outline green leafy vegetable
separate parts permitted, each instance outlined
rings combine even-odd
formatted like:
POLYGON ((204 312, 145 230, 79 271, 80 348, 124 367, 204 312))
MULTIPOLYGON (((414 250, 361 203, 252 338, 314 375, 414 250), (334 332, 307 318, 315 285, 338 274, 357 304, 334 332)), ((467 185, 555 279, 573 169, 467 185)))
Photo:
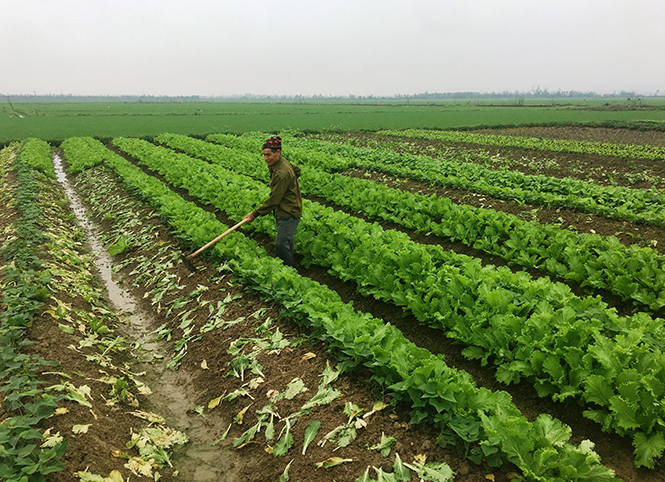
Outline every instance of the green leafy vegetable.
POLYGON ((448 465, 444 463, 430 463, 425 465, 415 462, 412 464, 403 464, 412 470, 415 471, 417 476, 426 481, 437 482, 451 482, 454 478, 454 473, 448 465))
POLYGON ((307 410, 312 408, 316 406, 326 405, 330 403, 336 399, 341 396, 341 392, 329 386, 321 385, 318 392, 306 403, 301 407, 301 410, 307 410))
POLYGON ((287 465, 284 470, 279 479, 278 478, 278 482, 287 482, 290 480, 289 475, 289 469, 293 461, 292 459, 287 465))
POLYGON ((398 481, 402 482, 406 482, 411 480, 411 474, 409 470, 406 466, 402 461, 400 457, 398 451, 395 454, 395 461, 393 467, 393 472, 398 481))
POLYGON ((291 428, 291 422, 287 418, 285 430, 273 448, 273 456, 278 457, 285 455, 292 446, 294 442, 294 438, 290 430, 291 428))
POLYGON ((392 445, 395 445, 396 439, 392 437, 387 437, 383 432, 379 443, 368 448, 371 450, 376 450, 380 451, 381 455, 385 457, 389 455, 392 445))
POLYGON ((109 247, 109 253, 111 256, 115 256, 119 254, 124 253, 128 249, 127 236, 121 236, 117 242, 109 247))
POLYGON ((304 442, 303 446, 302 455, 305 455, 306 449, 312 442, 318 433, 321 427, 321 422, 315 420, 309 423, 305 430, 304 437, 304 442))

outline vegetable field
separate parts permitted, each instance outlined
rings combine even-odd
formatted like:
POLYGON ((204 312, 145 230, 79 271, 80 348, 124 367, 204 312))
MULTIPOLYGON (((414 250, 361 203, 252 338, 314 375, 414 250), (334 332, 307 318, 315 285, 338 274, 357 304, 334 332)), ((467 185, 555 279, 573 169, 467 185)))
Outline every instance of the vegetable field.
POLYGON ((500 101, 497 106, 475 101, 449 101, 405 104, 404 101, 359 100, 343 103, 321 99, 317 101, 230 102, 118 102, 101 100, 97 102, 16 102, 0 104, 0 145, 30 137, 60 141, 73 136, 133 137, 154 136, 165 132, 204 135, 214 132, 240 133, 259 130, 272 131, 288 128, 311 131, 360 131, 384 129, 400 129, 411 127, 444 129, 480 125, 514 125, 550 123, 609 123, 615 125, 661 125, 665 119, 665 100, 661 97, 647 100, 642 107, 634 108, 621 99, 609 106, 605 100, 575 101, 559 99, 526 107, 511 105, 511 101, 500 101))
POLYGON ((0 152, 0 262, 0 369, 4 404, 0 409, 0 479, 15 481, 117 481, 124 480, 371 481, 656 481, 665 480, 665 258, 660 251, 665 245, 665 135, 659 131, 577 128, 457 132, 422 130, 308 134, 282 130, 283 156, 302 168, 303 217, 296 235, 297 269, 284 266, 274 256, 275 221, 267 215, 227 236, 189 266, 181 258, 242 219, 268 196, 268 172, 259 150, 267 132, 189 136, 164 132, 153 137, 116 137, 104 143, 92 137, 69 137, 56 146, 34 137, 10 144, 0 152), (113 300, 113 285, 136 301, 130 308, 113 300), (91 227, 71 205, 78 197, 91 227), (99 270, 102 253, 112 275, 99 270))

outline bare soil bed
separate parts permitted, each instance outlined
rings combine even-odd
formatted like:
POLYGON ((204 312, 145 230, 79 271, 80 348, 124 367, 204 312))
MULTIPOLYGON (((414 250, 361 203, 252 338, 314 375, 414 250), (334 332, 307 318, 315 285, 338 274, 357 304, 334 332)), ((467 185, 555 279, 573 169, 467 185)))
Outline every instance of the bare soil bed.
POLYGON ((475 132, 489 134, 504 135, 524 137, 539 137, 552 139, 575 140, 597 142, 630 144, 643 145, 665 146, 665 132, 653 130, 643 130, 621 129, 590 127, 579 127, 570 126, 566 127, 530 127, 480 130, 475 132))

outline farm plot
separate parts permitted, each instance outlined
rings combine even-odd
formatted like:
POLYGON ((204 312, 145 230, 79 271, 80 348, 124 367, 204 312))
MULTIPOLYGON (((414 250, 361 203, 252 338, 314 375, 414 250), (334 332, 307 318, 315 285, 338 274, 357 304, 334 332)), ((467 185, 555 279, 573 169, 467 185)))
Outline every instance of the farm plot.
MULTIPOLYGON (((137 360, 127 354, 131 345, 137 356, 156 362, 160 357, 110 334, 116 315, 98 304, 102 298, 90 276, 90 260, 73 256, 69 246, 81 244, 80 231, 73 228, 67 211, 40 209, 53 224, 64 223, 58 234, 72 230, 78 238, 51 238, 46 247, 52 256, 64 256, 62 264, 47 266, 52 277, 46 280, 44 302, 53 304, 50 310, 37 309, 39 318, 31 320, 27 336, 35 341, 35 351, 60 365, 37 370, 48 383, 48 391, 59 390, 68 394, 51 400, 51 410, 41 410, 42 416, 57 415, 29 429, 34 445, 14 445, 21 453, 3 453, 3 463, 14 460, 13 473, 3 466, 5 480, 19 480, 19 473, 37 481, 40 473, 53 480, 99 480, 98 473, 116 480, 161 473, 161 480, 276 480, 290 472, 292 480, 311 480, 325 476, 349 479, 376 472, 427 473, 445 479, 453 472, 443 461, 448 459, 460 474, 479 481, 488 472, 435 445, 436 433, 428 434, 426 427, 409 427, 407 417, 361 386, 364 377, 340 374, 321 343, 307 338, 307 333, 289 334, 295 326, 277 325, 278 311, 234 282, 224 264, 218 269, 204 262, 196 274, 173 262, 181 254, 153 211, 139 206, 121 189, 119 180, 90 171, 79 180, 79 187, 106 226, 112 251, 124 258, 119 269, 123 280, 144 294, 147 305, 163 318, 150 338, 171 340, 171 333, 184 336, 173 344, 174 356, 168 356, 168 369, 186 365, 191 381, 180 386, 171 383, 168 388, 193 394, 192 404, 175 406, 170 412, 188 412, 190 429, 194 421, 207 420, 206 438, 192 441, 210 447, 207 473, 200 474, 200 466, 179 471, 170 448, 186 443, 186 434, 166 427, 164 418, 148 410, 154 406, 145 375, 129 370, 125 362, 136 366, 137 360), (79 278, 64 270, 63 266, 76 265, 79 278), (45 462, 34 472, 28 460, 45 462), (61 456, 64 462, 45 464, 61 456), (96 301, 91 307, 79 299, 96 301), (197 337, 188 337, 196 325, 197 337), (52 285, 63 289, 54 294, 52 285)), ((38 392, 17 390, 15 381, 3 386, 5 400, 16 400, 28 408, 38 392)), ((2 429, 18 419, 15 406, 8 406, 2 429)), ((32 193, 46 191, 43 180, 29 187, 32 193)), ((160 385, 165 377, 146 376, 150 385, 160 385)), ((62 205, 62 195, 55 184, 51 187, 62 205)))
MULTIPOLYGON (((657 361, 663 336, 661 323, 644 314, 620 319, 592 298, 578 299, 569 296, 564 285, 549 285, 544 277, 536 283, 505 270, 496 272, 489 267, 482 269, 473 260, 433 249, 422 248, 406 239, 348 216, 330 213, 311 202, 307 207, 299 247, 305 256, 303 263, 330 267, 332 273, 357 283, 361 292, 405 308, 418 319, 469 345, 465 353, 471 358, 480 358, 484 364, 491 360, 498 366, 497 379, 509 383, 519 381, 522 376, 532 380, 539 394, 561 400, 574 396, 599 405, 599 409, 587 410, 584 415, 621 434, 630 434, 634 441, 638 465, 652 465, 654 455, 649 447, 663 437, 653 423, 663 418, 652 401, 659 396, 662 374, 657 361), (626 404, 617 406, 615 397, 628 397, 622 385, 630 375, 632 393, 626 404), (605 359, 619 354, 611 375, 603 377, 605 359), (643 379, 629 373, 641 366, 643 379), (607 390, 598 391, 603 384, 608 384, 607 390)), ((242 186, 242 178, 190 158, 167 156, 165 150, 137 140, 117 139, 114 143, 169 180, 188 189, 190 193, 237 217, 250 209, 244 197, 254 189, 251 181, 242 186), (220 190, 225 201, 212 199, 220 190)), ((413 417, 427 419, 426 411, 416 410, 413 417)))
MULTIPOLYGON (((292 314, 314 328, 345 360, 345 364, 352 366, 362 363, 373 373, 371 378, 385 385, 394 400, 410 400, 416 410, 412 412, 412 422, 430 418, 439 428, 447 440, 457 444, 464 433, 462 441, 481 446, 469 447, 471 456, 479 461, 484 458, 495 465, 506 455, 526 472, 541 473, 572 471, 580 474, 603 471, 594 459, 584 456, 584 462, 579 455, 588 454, 589 444, 585 441, 578 447, 558 442, 555 446, 550 438, 554 432, 564 430, 560 435, 568 438, 564 428, 549 416, 541 416, 532 424, 520 416, 505 394, 475 388, 466 374, 449 369, 441 360, 407 342, 399 331, 370 317, 353 313, 324 287, 293 274, 279 263, 259 256, 252 242, 236 236, 232 242, 216 245, 214 249, 223 258, 230 259, 235 272, 245 282, 288 307, 292 314), (551 450, 554 457, 546 467, 538 464, 529 453, 533 449, 536 455, 543 450, 551 450), (505 443, 520 447, 518 454, 504 455, 497 449, 505 443), (522 427, 517 431, 504 432, 498 427, 517 424, 522 427), (492 433, 492 440, 485 438, 492 433)), ((134 188, 140 190, 174 227, 181 229, 200 244, 203 238, 210 239, 212 232, 221 230, 199 210, 171 194, 153 177, 142 172, 120 157, 101 147, 94 151, 134 188)), ((179 169, 179 183, 189 184, 195 175, 204 173, 195 168, 189 173, 170 161, 160 164, 168 178, 179 169)), ((137 146, 150 150, 147 144, 139 142, 137 146)), ((159 164, 160 155, 150 160, 159 164)), ((207 189, 216 189, 216 185, 207 185, 207 189)), ((188 187, 197 191, 196 183, 188 187)))
MULTIPOLYGON (((97 208, 100 217, 110 226, 110 237, 115 237, 111 250, 127 250, 122 277, 144 291, 148 305, 173 326, 157 326, 153 338, 171 338, 171 331, 185 330, 198 320, 188 318, 201 307, 209 307, 195 339, 184 337, 175 343, 176 356, 168 356, 170 368, 188 363, 193 382, 180 388, 198 394, 191 406, 176 407, 195 419, 209 419, 208 439, 195 441, 212 447, 214 460, 210 464, 218 470, 197 480, 276 480, 288 472, 299 481, 327 476, 354 479, 375 470, 382 472, 426 472, 445 479, 452 471, 440 461, 449 459, 458 472, 474 480, 483 480, 487 471, 473 466, 435 445, 436 435, 408 425, 408 418, 359 385, 357 381, 329 366, 325 348, 304 338, 282 333, 276 324, 278 312, 232 282, 227 270, 203 269, 193 276, 180 265, 170 267, 176 243, 166 241, 166 232, 154 214, 145 209, 143 219, 130 215, 138 210, 130 197, 104 189, 104 179, 91 173, 87 181, 91 203, 107 202, 97 208), (264 401, 255 413, 249 409, 253 400, 264 401), (405 459, 395 466, 397 449, 405 459), (256 441, 244 427, 255 427, 256 441), (301 461, 292 461, 302 450, 301 461), (245 442, 233 443, 245 434, 245 442), (307 414, 314 420, 305 424, 307 414), (317 475, 316 463, 322 466, 317 475)), ((172 480, 177 470, 171 466, 170 450, 161 445, 148 451, 143 434, 160 434, 161 416, 146 411, 152 405, 144 378, 109 358, 125 345, 116 338, 106 340, 111 314, 105 323, 79 319, 96 310, 79 304, 76 309, 53 295, 48 300, 57 305, 32 324, 29 336, 35 340, 38 352, 46 356, 63 346, 77 345, 68 335, 86 334, 82 355, 75 350, 71 358, 56 357, 61 366, 51 367, 44 377, 61 377, 94 385, 67 385, 71 399, 56 411, 58 418, 50 419, 42 448, 58 446, 57 456, 68 442, 64 466, 52 465, 54 473, 42 470, 52 480, 96 480, 94 474, 113 474, 112 469, 127 475, 160 471, 162 480, 172 480), (147 418, 143 427, 135 423, 132 413, 147 418), (80 363, 93 360, 92 367, 80 363), (85 407, 77 411, 79 401, 85 407)), ((14 387, 4 386, 6 397, 28 402, 35 393, 17 393, 14 387)), ((92 281, 58 277, 58 286, 65 279, 71 281, 67 288, 83 291, 92 281)), ((61 245, 56 246, 65 252, 67 264, 83 264, 61 245)), ((23 450, 24 458, 38 457, 37 446, 28 446, 23 450)), ((202 476, 194 471, 178 475, 192 481, 202 476)), ((48 212, 50 219, 68 218, 61 212, 48 212)), ((66 298, 78 298, 75 292, 66 291, 66 298)), ((85 178, 80 178, 81 192, 85 192, 85 178)), ((40 440, 39 434, 33 430, 32 440, 40 440)), ((109 188, 119 188, 117 178, 109 188)), ((162 383, 162 376, 149 383, 162 383)))
MULTIPOLYGON (((230 145, 232 145, 236 147, 238 147, 239 142, 233 141, 229 141, 230 145)), ((212 140, 219 141, 224 141, 218 136, 211 136, 211 138, 214 137, 214 139, 212 140)), ((657 322, 655 326, 654 324, 655 329, 659 329, 660 323, 657 322)), ((651 329, 646 329, 646 332, 651 332, 651 329)), ((653 386, 658 386, 659 382, 655 382, 657 383, 653 386)), ((165 139, 161 139, 164 140, 167 142, 169 142, 169 141, 165 139)), ((210 150, 207 154, 211 154, 210 150)), ((294 151, 290 151, 291 153, 294 151)), ((241 145, 242 143, 242 142, 240 143, 241 145)))
MULTIPOLYGON (((116 246, 121 239, 126 252, 119 254, 118 275, 144 295, 146 308, 157 312, 163 323, 157 327, 152 337, 172 340, 173 353, 167 357, 167 368, 190 374, 191 379, 185 389, 196 394, 189 410, 192 417, 204 417, 209 427, 207 437, 192 442, 212 446, 219 466, 223 466, 215 480, 278 480, 288 466, 291 480, 309 480, 322 474, 351 479, 358 477, 371 465, 388 472, 394 469, 381 454, 366 448, 379 444, 383 433, 392 439, 407 463, 416 455, 427 453, 428 461, 450 460, 452 455, 434 446, 435 435, 407 425, 408 418, 390 409, 348 375, 338 375, 325 348, 288 320, 278 321, 279 309, 261 301, 234 281, 227 266, 223 264, 218 272, 203 260, 197 261, 198 270, 194 275, 181 264, 170 265, 163 251, 177 249, 174 243, 152 247, 137 236, 141 223, 137 223, 130 209, 117 210, 114 206, 131 202, 112 173, 97 168, 82 174, 77 180, 77 188, 88 197, 92 209, 105 223, 109 242, 116 246), (320 470, 318 475, 311 475, 317 464, 337 455, 345 461, 343 466, 320 470), (319 445, 309 440, 305 447, 307 428, 320 444, 325 435, 338 430, 319 445), (354 439, 358 440, 354 446, 347 446, 354 439)), ((461 466, 451 461, 456 470, 480 481, 482 473, 460 459, 461 466)), ((147 216, 158 223, 157 214, 153 211, 147 216)))
MULTIPOLYGON (((584 438, 594 441, 604 463, 625 480, 659 480, 661 470, 634 469, 631 441, 604 434, 580 420, 582 412, 569 404, 541 403, 523 382, 510 391, 527 418, 521 416, 505 393, 478 389, 465 373, 452 371, 433 356, 404 339, 404 334, 434 352, 446 351, 446 356, 471 371, 477 383, 498 389, 492 371, 466 359, 438 332, 419 327, 410 307, 402 317, 404 294, 386 298, 384 303, 354 294, 357 285, 377 297, 382 288, 367 288, 368 281, 345 275, 340 263, 350 252, 329 264, 314 253, 306 254, 298 274, 273 263, 260 246, 270 247, 270 222, 246 239, 237 232, 192 274, 167 253, 177 248, 168 241, 157 215, 191 248, 209 240, 232 220, 262 200, 261 183, 208 168, 189 157, 189 169, 177 171, 178 154, 132 140, 114 140, 127 159, 90 140, 72 139, 63 145, 68 165, 76 170, 79 162, 104 163, 108 168, 86 167, 77 177, 77 189, 86 196, 107 234, 106 242, 117 255, 120 279, 143 297, 146 308, 164 317, 152 337, 171 341, 172 351, 166 358, 167 367, 191 374, 188 391, 198 393, 189 411, 192 419, 209 423, 211 437, 203 443, 219 447, 221 455, 241 466, 242 480, 284 479, 287 466, 292 480, 329 477, 339 480, 390 478, 385 473, 425 470, 423 463, 435 461, 428 469, 446 472, 446 461, 461 480, 518 480, 522 478, 589 480, 592 473, 600 480, 612 480, 584 438), (151 208, 122 210, 117 207, 131 205, 120 183, 148 202, 151 208), (239 287, 237 277, 246 286, 285 307, 286 318, 278 320, 278 309, 239 287), (548 416, 535 417, 543 411, 572 420, 572 433, 548 416), (354 313, 342 300, 373 313, 375 317, 354 313), (369 392, 361 387, 369 379, 384 392, 369 392), (150 224, 160 236, 157 244, 143 229, 150 224), (326 283, 343 295, 342 299, 319 283, 311 283, 310 277, 326 283), (350 282, 335 281, 326 272, 327 267, 350 282), (340 360, 349 373, 338 374, 332 367, 340 360), (227 188, 242 184, 249 197, 227 188), (459 457, 465 451, 477 465, 459 457), (219 205, 222 191, 231 199, 219 205), (146 217, 132 218, 132 211, 142 212, 146 217), (383 322, 401 327, 401 333, 383 322), (190 201, 177 201, 179 194, 190 201)), ((361 226, 355 222, 312 203, 307 209, 321 219, 328 217, 340 225, 361 226)), ((648 465, 660 456, 658 438, 651 440, 650 452, 638 454, 638 465, 648 465)), ((324 242, 333 252, 341 241, 352 247, 350 231, 324 242)), ((382 228, 372 227, 368 236, 383 239, 382 228)), ((658 351, 659 332, 654 327, 655 344, 648 350, 658 351)), ((209 158, 202 162, 212 166, 216 162, 209 158)), ((440 253, 426 248, 429 257, 440 253)), ((307 243, 317 245, 315 234, 307 243)))
MULTIPOLYGON (((215 204, 215 201, 205 193, 206 189, 200 190, 197 186, 209 185, 208 189, 215 181, 210 178, 208 183, 201 178, 197 181, 190 182, 182 167, 178 167, 178 161, 184 162, 188 166, 192 167, 196 171, 200 171, 195 175, 198 176, 206 169, 199 168, 197 164, 191 159, 184 160, 182 156, 168 156, 165 151, 158 148, 152 147, 145 143, 128 140, 117 140, 116 144, 126 150, 139 159, 148 166, 159 170, 161 174, 190 190, 190 192, 197 192, 196 196, 200 196, 208 202, 215 204), (168 162, 164 161, 168 157, 168 162)), ((238 198, 236 193, 231 193, 227 190, 228 197, 231 203, 242 203, 243 201, 238 198)), ((225 185, 230 185, 235 184, 225 181, 225 185)), ((246 207, 236 208, 241 210, 249 209, 246 207)), ((224 209, 224 207, 216 204, 217 208, 224 209)), ((338 270, 339 266, 335 266, 333 270, 338 270)), ((245 188, 250 189, 249 184, 245 188)), ((329 243, 331 247, 335 243, 329 243)), ((222 175, 219 171, 217 175, 222 175)))
MULTIPOLYGON (((593 410, 586 410, 585 415, 601 423, 606 430, 613 425, 616 431, 621 434, 626 433, 625 429, 631 424, 651 410, 652 402, 648 402, 643 408, 638 408, 633 404, 638 403, 636 399, 632 398, 633 401, 629 402, 621 408, 614 404, 622 400, 622 402, 635 396, 637 387, 633 382, 637 379, 632 379, 629 391, 624 384, 628 381, 624 375, 619 375, 615 381, 617 388, 611 389, 603 395, 599 397, 597 392, 591 387, 597 383, 607 383, 611 386, 613 382, 608 379, 601 380, 602 377, 597 378, 600 373, 606 373, 602 366, 606 363, 599 359, 596 359, 599 364, 598 368, 591 368, 586 375, 581 375, 579 368, 589 361, 588 356, 594 357, 593 353, 597 353, 595 348, 593 348, 594 343, 599 343, 604 344, 604 342, 600 342, 597 335, 585 334, 578 333, 571 338, 565 339, 567 335, 562 334, 572 329, 572 323, 568 328, 564 328, 562 324, 555 330, 557 333, 554 337, 553 343, 560 348, 544 348, 544 352, 550 355, 544 355, 545 359, 558 352, 558 360, 555 364, 560 368, 559 361, 563 362, 563 358, 568 360, 563 364, 568 367, 563 369, 561 373, 565 379, 561 387, 563 391, 553 395, 555 399, 561 400, 573 395, 575 390, 574 386, 579 383, 579 386, 585 386, 587 391, 583 396, 588 403, 603 405, 607 406, 614 405, 611 410, 615 415, 603 414, 603 410, 599 411, 593 410), (573 355, 569 350, 575 350, 576 342, 573 342, 573 337, 577 341, 583 340, 581 345, 576 345, 580 347, 579 358, 573 355), (633 421, 629 422, 625 417, 628 413, 623 410, 630 406, 629 411, 634 409, 637 411, 632 415, 627 416, 633 421), (588 376, 585 381, 578 380, 574 381, 580 375, 584 378, 588 376), (612 395, 613 390, 617 390, 616 395, 612 395), (563 375, 569 368, 570 370, 567 375, 563 375), (588 347, 585 340, 590 340, 588 347), (615 401, 609 401, 610 397, 615 401), (581 360, 586 358, 586 362, 581 360), (583 356, 582 353, 588 353, 583 356), (612 423, 611 419, 615 420, 612 423), (635 415, 639 413, 642 415, 635 415)), ((520 354, 519 341, 515 345, 514 351, 510 353, 511 349, 507 347, 505 337, 512 339, 512 336, 508 334, 513 332, 513 328, 510 321, 504 321, 504 325, 500 322, 490 322, 486 327, 481 329, 482 334, 475 332, 469 332, 465 342, 475 344, 476 349, 482 347, 481 351, 467 350, 466 352, 467 356, 482 358, 485 363, 488 357, 498 360, 505 356, 509 360, 515 360, 507 366, 505 365, 500 366, 496 376, 501 380, 509 383, 516 380, 513 376, 516 373, 512 370, 520 371, 527 376, 535 374, 531 371, 521 371, 524 367, 523 363, 530 365, 531 369, 539 370, 536 367, 540 362, 533 363, 531 350, 537 347, 541 346, 537 340, 542 336, 549 339, 549 335, 538 334, 535 339, 528 341, 530 335, 525 336, 524 328, 518 329, 513 336, 515 340, 521 340, 525 341, 525 345, 528 361, 520 354), (478 341, 481 337, 486 341, 478 341), (508 350, 508 356, 504 350, 508 350), (470 340, 476 340, 474 343, 470 340)), ((452 300, 448 303, 444 302, 441 309, 436 308, 436 304, 442 299, 440 290, 443 289, 443 285, 438 285, 431 276, 426 273, 428 272, 424 267, 424 258, 419 258, 416 254, 414 257, 414 247, 400 252, 403 254, 397 256, 408 265, 417 266, 417 270, 422 270, 422 278, 427 278, 430 291, 434 291, 426 299, 437 316, 441 316, 445 318, 450 311, 460 310, 459 305, 452 300), (443 315, 440 313, 447 313, 443 315)), ((624 328, 620 328, 614 335, 610 335, 607 341, 612 340, 605 348, 609 348, 612 344, 617 343, 621 344, 627 349, 629 345, 623 345, 624 341, 622 341, 626 335, 636 329, 637 331, 633 332, 636 336, 638 333, 649 334, 649 336, 654 333, 657 339, 661 337, 655 333, 662 330, 662 320, 655 319, 650 327, 644 325, 640 328, 636 325, 631 323, 630 329, 627 324, 624 328)), ((650 364, 653 356, 660 357, 660 344, 659 340, 652 344, 644 339, 639 334, 638 338, 645 342, 648 355, 639 362, 640 355, 635 358, 629 355, 632 361, 624 360, 627 364, 620 370, 625 370, 626 374, 640 366, 644 366, 642 362, 650 364)), ((493 288, 487 288, 487 291, 482 290, 471 296, 475 304, 474 309, 484 310, 481 317, 492 319, 499 315, 492 309, 497 307, 498 298, 494 302, 490 302, 491 308, 481 308, 478 306, 486 301, 481 293, 491 293, 494 295, 503 297, 502 293, 505 283, 502 288, 497 287, 493 288)), ((546 291, 550 291, 554 297, 559 299, 565 306, 564 310, 569 310, 571 314, 569 320, 563 324, 577 320, 587 319, 587 329, 592 326, 588 323, 592 320, 598 321, 604 317, 599 312, 595 315, 591 315, 591 318, 587 318, 587 315, 573 315, 575 302, 569 301, 565 301, 565 295, 561 292, 557 292, 557 288, 553 286, 545 289, 546 291), (596 317, 600 314, 600 318, 596 317)), ((636 462, 639 465, 643 463, 650 465, 650 462, 640 461, 640 453, 644 454, 645 445, 640 448, 640 440, 644 441, 649 440, 648 445, 652 442, 662 439, 662 435, 657 435, 657 431, 645 438, 645 434, 651 433, 653 429, 653 425, 649 422, 650 416, 647 416, 644 420, 647 424, 642 435, 633 434, 637 457, 636 462)), ((404 303, 403 295, 400 292, 400 288, 394 289, 387 288, 389 295, 392 291, 392 301, 398 305, 405 304, 420 319, 419 313, 422 314, 422 307, 417 307, 409 302, 404 303)), ((460 334, 459 330, 465 331, 461 326, 469 322, 469 318, 473 319, 475 316, 470 306, 462 309, 464 313, 449 327, 453 332, 457 331, 460 334)), ((411 278, 407 275, 400 275, 400 268, 396 265, 389 268, 380 275, 381 278, 386 278, 389 284, 394 275, 387 273, 392 270, 407 285, 415 286, 417 283, 416 278, 411 278)), ((454 275, 447 280, 448 285, 447 289, 452 293, 456 293, 459 300, 463 300, 467 292, 459 287, 453 285, 458 282, 454 275)), ((647 391, 656 390, 651 396, 657 399, 660 397, 659 393, 662 382, 653 380, 646 381, 644 386, 647 391)), ((366 278, 358 278, 360 284, 366 292, 370 292, 375 296, 384 297, 385 290, 382 288, 378 291, 366 288, 368 284, 374 283, 366 278)), ((541 395, 545 396, 551 393, 549 385, 554 380, 545 381, 542 379, 536 384, 536 388, 541 395), (545 386, 539 383, 545 382, 545 386)), ((467 286, 476 282, 470 278, 478 277, 486 281, 489 274, 488 270, 481 275, 477 274, 469 276, 463 284, 467 286)), ((387 267, 389 265, 384 263, 387 258, 381 259, 382 255, 369 255, 370 259, 373 259, 373 263, 387 267)), ((586 276, 591 279, 597 270, 585 262, 587 271, 586 276)), ((645 321, 651 319, 646 313, 638 313, 632 317, 635 321, 639 318, 645 321)), ((547 366, 551 361, 545 361, 541 368, 548 372, 556 378, 560 375, 554 375, 547 366)), ((525 307, 524 302, 515 300, 507 302, 513 306, 518 306, 525 307)), ((606 271, 614 271, 617 276, 621 268, 612 268, 606 267, 606 271)), ((381 234, 375 230, 371 236, 376 239, 381 238, 381 234)), ((390 210, 394 206, 388 201, 384 207, 385 210, 390 210)), ((544 324, 557 324, 556 316, 549 321, 544 324)), ((611 355, 607 352, 608 357, 614 359, 614 362, 618 362, 618 358, 623 357, 613 358, 619 354, 611 355)), ((333 271, 340 271, 338 264, 332 263, 333 271)), ((635 354, 642 349, 634 345, 628 350, 636 350, 635 354)), ((345 149, 344 152, 350 155, 358 155, 349 149, 345 149)), ((328 153, 339 152, 330 147, 326 147, 328 153)), ((538 317, 534 315, 527 315, 527 319, 531 319, 531 322, 538 317)), ((368 153, 365 149, 361 154, 377 157, 372 153, 368 153)), ((353 254, 349 254, 352 260, 358 250, 354 247, 353 254)), ((536 295, 535 291, 531 290, 530 295, 538 298, 542 295, 536 295)), ((654 367, 656 372, 660 373, 659 362, 654 367)), ((412 294, 406 294, 406 299, 413 300, 412 294)), ((218 136, 211 136, 217 141, 224 141, 218 136)), ((395 252, 399 250, 398 244, 394 244, 391 248, 395 248, 395 252)), ((631 255, 629 265, 637 259, 631 255)), ((372 266, 367 266, 368 271, 372 271, 376 268, 372 266)), ((607 251, 607 248, 600 249, 596 248, 597 252, 607 251)), ((610 324, 605 324, 605 329, 614 324, 612 321, 610 324)), ((353 263, 358 265, 359 259, 354 259, 353 263)), ((518 312, 512 311, 511 317, 515 316, 518 312)), ((583 312, 588 309, 589 305, 585 308, 581 308, 583 312)), ((404 293, 411 293, 411 290, 404 290, 404 293)), ((360 162, 369 163, 365 158, 360 162)), ((457 336, 449 332, 447 336, 457 336)), ((460 259, 453 263, 459 265, 460 259)), ((400 158, 408 163, 409 159, 400 158)), ((509 298, 514 294, 515 288, 513 287, 513 291, 509 298)), ((469 325, 477 328, 481 325, 469 325)), ((538 332, 537 328, 531 334, 538 332)), ((462 334, 461 339, 467 336, 462 334)), ((581 238, 576 244, 581 243, 581 238)), ((646 271, 641 273, 646 276, 646 271)), ((662 292, 662 290, 658 288, 658 292, 662 292)), ((522 326, 527 327, 528 323, 522 326)), ((393 163, 392 159, 388 162, 393 163)), ((646 399, 651 398, 648 395, 646 399)), ((650 320, 647 324, 651 324, 650 320)), ((568 334, 572 334, 571 330, 568 334)), ((509 341, 508 345, 512 345, 509 341)), ((538 352, 540 348, 535 350, 538 352)), ((415 161, 410 162, 415 164, 415 161)), ((336 255, 332 254, 333 258, 336 255)), ((297 152, 296 154, 302 154, 297 152)), ((503 319, 508 320, 508 318, 503 319)))

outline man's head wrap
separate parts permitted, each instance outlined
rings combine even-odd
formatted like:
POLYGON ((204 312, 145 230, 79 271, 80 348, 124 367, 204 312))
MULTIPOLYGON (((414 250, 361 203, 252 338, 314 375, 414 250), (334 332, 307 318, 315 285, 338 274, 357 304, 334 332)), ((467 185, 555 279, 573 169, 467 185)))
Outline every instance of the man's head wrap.
POLYGON ((281 138, 278 136, 273 136, 264 142, 262 149, 270 148, 271 149, 280 149, 281 151, 281 138))

